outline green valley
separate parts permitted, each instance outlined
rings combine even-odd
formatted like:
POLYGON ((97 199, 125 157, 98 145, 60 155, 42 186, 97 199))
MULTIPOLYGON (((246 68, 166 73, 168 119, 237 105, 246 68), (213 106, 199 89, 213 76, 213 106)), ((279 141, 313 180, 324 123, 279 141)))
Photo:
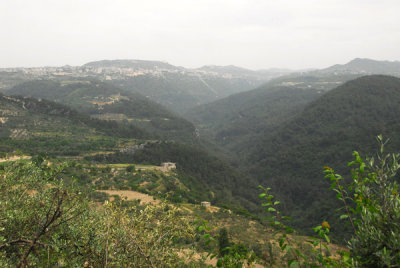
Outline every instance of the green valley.
MULTIPOLYGON (((365 257, 359 248, 377 237, 371 236, 363 237, 360 230, 341 223, 352 215, 340 211, 343 187, 350 186, 346 200, 352 201, 351 208, 366 205, 352 193, 372 201, 376 197, 360 186, 388 177, 395 178, 384 195, 397 200, 397 164, 378 167, 359 157, 350 164, 361 166, 349 176, 347 165, 354 149, 364 156, 376 150, 375 138, 380 134, 391 140, 385 145, 390 153, 399 152, 400 79, 392 76, 373 75, 347 80, 361 75, 360 59, 346 66, 359 66, 352 72, 343 71, 348 67, 335 66, 326 70, 312 71, 305 75, 276 78, 257 88, 192 108, 194 103, 179 109, 188 110, 182 117, 132 89, 134 79, 150 79, 149 88, 160 89, 157 83, 177 89, 191 86, 182 82, 177 88, 147 74, 122 79, 64 76, 22 82, 4 91, 0 98, 0 172, 8 183, 0 187, 6 214, 12 205, 28 211, 14 218, 7 214, 7 222, 0 227, 0 256, 18 265, 43 263, 45 253, 41 248, 48 250, 47 262, 56 265, 82 264, 87 267, 141 263, 146 267, 158 267, 164 263, 171 267, 204 267, 224 262, 225 268, 254 264, 275 267, 297 262, 300 267, 310 265, 327 265, 347 267, 364 262, 379 263, 380 259, 365 257), (37 233, 24 226, 25 221, 33 221, 38 228, 55 224, 53 228, 37 233), (78 220, 69 227, 63 224, 73 218, 78 220), (58 211, 67 210, 66 220, 58 211), (10 236, 12 230, 24 237, 10 236), (30 245, 40 254, 31 254, 30 245), (341 246, 348 241, 350 251, 341 246), (128 255, 136 250, 143 251, 137 255, 128 255), (229 245, 225 254, 221 244, 229 245), (336 196, 330 185, 341 193, 336 196), (153 247, 162 240, 160 249, 153 247), (74 253, 83 258, 70 258, 74 253), (294 82, 302 79, 310 84, 294 82), (119 255, 111 255, 110 247, 119 255), (100 218, 106 221, 96 225, 100 218), (260 193, 259 185, 265 186, 260 193)), ((176 70, 173 66, 150 62, 104 61, 83 66, 89 70, 100 68, 146 68, 176 70)), ((207 66, 202 70, 222 74, 228 70, 233 77, 241 72, 253 79, 261 79, 259 74, 232 67, 227 68, 207 66)), ((368 251, 395 257, 396 244, 386 253, 368 246, 368 251)), ((355 211, 354 221, 372 216, 363 210, 355 211)), ((378 239, 373 243, 379 246, 382 241, 378 239)), ((363 221, 360 228, 369 228, 363 221)), ((168 98, 180 101, 168 93, 168 98)), ((202 102, 212 101, 203 96, 202 102)), ((396 235, 387 239, 396 241, 396 235)), ((374 228, 379 222, 369 224, 374 228)))

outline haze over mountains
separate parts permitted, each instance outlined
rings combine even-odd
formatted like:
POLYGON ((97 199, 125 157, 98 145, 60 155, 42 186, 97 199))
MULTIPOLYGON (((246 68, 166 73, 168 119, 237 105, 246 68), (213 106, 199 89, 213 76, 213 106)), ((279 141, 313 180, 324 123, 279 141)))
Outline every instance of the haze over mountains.
POLYGON ((82 78, 93 78, 103 81, 107 81, 125 90, 139 93, 153 100, 178 113, 185 113, 193 107, 220 99, 236 93, 248 91, 271 80, 271 84, 279 86, 294 86, 304 88, 313 88, 319 90, 328 90, 337 86, 348 80, 367 74, 380 74, 399 75, 399 62, 376 61, 367 59, 356 59, 346 64, 333 66, 325 69, 319 70, 297 72, 292 70, 278 69, 271 69, 254 71, 234 66, 216 66, 210 65, 195 69, 190 69, 169 64, 165 62, 138 60, 105 60, 92 62, 79 66, 46 67, 30 68, 6 68, 0 69, 0 91, 4 91, 24 81, 40 79, 63 79, 67 77, 82 78))
POLYGON ((348 81, 364 75, 373 74, 386 74, 400 76, 400 62, 377 61, 366 59, 355 59, 344 65, 335 65, 326 69, 312 71, 301 73, 295 73, 274 79, 255 89, 241 93, 232 95, 226 98, 207 104, 196 107, 184 115, 194 123, 200 129, 200 134, 212 139, 217 143, 238 153, 243 149, 241 143, 246 144, 245 140, 251 140, 256 135, 263 135, 273 130, 285 120, 289 119, 297 114, 307 104, 332 89, 348 81))
POLYGON ((158 61, 128 60, 104 60, 88 63, 82 66, 45 67, 33 68, 12 68, 0 70, 0 90, 6 90, 23 81, 41 79, 55 79, 68 77, 81 78, 95 78, 102 81, 107 81, 128 91, 139 93, 159 103, 176 112, 182 113, 186 110, 200 104, 210 102, 237 92, 249 90, 273 78, 291 72, 287 70, 273 70, 253 71, 233 66, 206 66, 196 69, 189 69, 171 65, 167 63, 158 61))

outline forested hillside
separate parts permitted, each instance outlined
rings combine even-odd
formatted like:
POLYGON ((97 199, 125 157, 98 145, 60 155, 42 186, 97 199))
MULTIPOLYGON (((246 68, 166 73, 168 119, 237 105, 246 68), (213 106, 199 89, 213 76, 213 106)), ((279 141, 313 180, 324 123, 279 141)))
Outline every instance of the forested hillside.
MULTIPOLYGON (((290 120, 283 123, 281 127, 272 132, 267 132, 260 138, 248 144, 248 151, 242 153, 246 155, 246 162, 252 175, 262 184, 271 187, 280 199, 284 201, 284 209, 296 217, 298 226, 304 227, 312 223, 319 222, 323 219, 333 220, 337 218, 337 214, 333 209, 335 200, 334 195, 327 190, 329 183, 323 180, 322 170, 323 166, 333 167, 341 172, 347 169, 344 163, 349 162, 353 149, 363 153, 376 151, 375 137, 380 133, 391 140, 387 147, 392 151, 400 151, 400 139, 398 134, 400 130, 400 120, 398 116, 400 112, 400 78, 385 76, 367 76, 346 83, 342 86, 332 90, 306 106, 303 111, 290 120)), ((340 224, 336 224, 336 228, 340 228, 340 224)))
MULTIPOLYGON (((177 166, 178 173, 177 177, 191 193, 182 195, 187 201, 197 203, 204 199, 220 204, 226 204, 230 207, 244 206, 254 209, 254 196, 250 202, 245 187, 248 177, 240 173, 227 163, 208 153, 204 149, 182 144, 178 142, 163 142, 153 135, 127 122, 107 121, 92 118, 85 114, 76 111, 66 106, 46 100, 39 100, 28 97, 10 97, 1 95, 0 101, 1 105, 0 115, 1 125, 0 133, 1 137, 0 144, 1 156, 19 154, 23 154, 31 156, 45 155, 56 158, 61 157, 82 161, 85 159, 103 164, 149 164, 158 166, 163 162, 174 162, 177 166)), ((257 188, 253 183, 252 189, 257 188)))
POLYGON ((323 180, 322 167, 331 166, 341 172, 347 169, 344 163, 350 161, 353 149, 365 153, 376 151, 375 138, 379 133, 391 140, 387 148, 392 151, 400 151, 400 140, 398 134, 400 130, 399 110, 400 98, 400 78, 376 75, 362 77, 348 82, 326 93, 315 89, 292 86, 288 87, 278 87, 268 84, 255 90, 234 95, 222 100, 195 108, 187 116, 200 130, 200 136, 209 138, 224 149, 237 166, 262 185, 271 187, 278 198, 283 200, 284 210, 295 217, 294 224, 304 231, 309 226, 326 219, 336 223, 337 234, 342 234, 346 232, 337 221, 337 212, 331 209, 337 206, 335 197, 328 189, 329 183, 323 180))
POLYGON ((229 207, 233 207, 241 205, 253 211, 258 210, 257 201, 257 185, 245 173, 241 173, 226 162, 212 155, 203 149, 190 147, 182 144, 166 142, 160 143, 152 143, 146 144, 142 150, 135 151, 134 153, 122 153, 99 155, 91 157, 86 157, 87 160, 93 160, 100 163, 132 163, 153 164, 157 165, 163 162, 172 162, 177 163, 177 170, 183 172, 182 181, 193 191, 197 191, 208 195, 207 199, 220 205, 224 204, 229 207))
POLYGON ((29 154, 70 155, 77 155, 83 152, 87 153, 117 146, 119 139, 142 139, 150 135, 132 125, 123 124, 119 124, 91 118, 88 115, 82 114, 63 105, 44 100, 38 100, 33 98, 11 97, 0 95, 0 112, 1 120, 0 137, 1 151, 2 155, 9 153, 13 154, 16 150, 20 150, 25 153, 29 154))
POLYGON ((154 137, 169 139, 173 139, 178 141, 191 142, 195 139, 193 125, 189 122, 169 111, 160 105, 137 93, 128 92, 109 84, 91 80, 80 80, 72 79, 70 80, 49 80, 31 81, 18 85, 7 91, 7 94, 29 96, 51 100, 67 105, 74 108, 83 113, 88 114, 95 118, 121 122, 135 126, 144 129, 154 137))
POLYGON ((210 139, 227 150, 239 155, 241 151, 245 149, 253 139, 263 135, 276 129, 284 121, 292 118, 307 104, 322 94, 313 89, 308 89, 285 87, 279 87, 266 85, 247 92, 236 94, 215 102, 197 107, 193 109, 185 115, 190 120, 198 127, 201 136, 210 139))
MULTIPOLYGON (((45 95, 60 103, 29 97, 0 95, 0 148, 2 157, 9 155, 25 158, 32 157, 33 161, 20 164, 23 177, 27 174, 25 168, 50 170, 53 162, 70 161, 70 165, 57 175, 68 185, 75 181, 85 191, 90 188, 104 192, 92 192, 90 198, 98 202, 107 199, 107 194, 122 191, 137 191, 178 204, 186 202, 196 204, 206 200, 230 210, 217 215, 225 217, 231 213, 243 215, 250 219, 259 220, 259 209, 257 184, 273 188, 260 196, 270 202, 262 204, 268 213, 280 210, 294 219, 288 224, 297 227, 300 232, 312 233, 310 227, 316 226, 325 232, 332 231, 334 240, 340 243, 352 232, 339 221, 341 213, 335 209, 342 206, 329 188, 330 182, 324 178, 324 173, 335 172, 349 174, 345 163, 351 160, 351 152, 356 149, 363 155, 376 151, 375 137, 379 134, 391 139, 386 148, 394 152, 400 151, 400 120, 397 116, 400 112, 400 78, 376 75, 358 78, 323 94, 315 90, 289 87, 262 87, 246 94, 235 95, 219 102, 220 106, 199 107, 196 113, 191 114, 193 119, 203 123, 200 136, 212 137, 214 141, 240 159, 236 164, 239 170, 213 154, 200 146, 213 143, 185 141, 186 133, 182 131, 182 140, 173 132, 174 141, 144 125, 134 124, 135 119, 146 121, 149 117, 162 119, 170 115, 168 122, 180 117, 149 101, 149 106, 141 107, 138 100, 145 103, 146 99, 97 81, 68 80, 30 82, 12 89, 21 94, 39 97, 45 95), (163 171, 160 167, 163 162, 172 162, 177 169, 163 171), (127 118, 104 118, 116 114, 121 114, 127 118), (61 103, 65 103, 79 110, 75 110, 61 103)), ((263 261, 273 260, 280 253, 270 252, 258 243, 252 243, 247 240, 252 249, 264 255, 263 261)), ((140 207, 138 201, 123 204, 134 214, 140 207)), ((103 212, 90 210, 91 216, 83 215, 92 219, 107 211, 107 207, 101 207, 103 212)), ((245 246, 233 243, 242 250, 241 256, 251 259, 245 246)), ((174 241, 167 245, 172 252, 176 246, 183 247, 184 243, 174 241)), ((5 169, 9 178, 18 178, 1 164, 0 171, 5 169)), ((280 221, 272 221, 273 226, 286 226, 280 221)), ((126 213, 116 206, 112 213, 126 213)), ((290 261, 291 254, 298 254, 293 251, 282 259, 290 261)), ((43 197, 32 192, 32 200, 43 197)), ((360 250, 352 239, 353 251, 360 250)), ((278 246, 266 243, 271 249, 278 250, 278 246)), ((173 258, 174 263, 183 263, 183 259, 173 258)), ((390 188, 390 195, 395 195, 396 188, 390 188)), ((24 188, 18 181, 15 190, 24 188)), ((167 216, 170 208, 162 207, 167 216)), ((25 248, 9 244, 21 251, 25 248)), ((164 253, 160 252, 157 258, 162 258, 164 253)), ((40 206, 33 208, 41 213, 40 206)), ((310 247, 307 254, 314 254, 310 247)), ((186 243, 194 243, 191 237, 186 243)), ((5 243, 0 248, 10 247, 5 243)), ((179 230, 190 230, 181 226, 179 230)), ((86 229, 75 229, 82 233, 86 229)), ((121 198, 113 196, 117 202, 121 198)), ((376 238, 369 236, 368 241, 376 238)), ((42 191, 46 195, 52 192, 42 191)), ((62 248, 62 254, 68 253, 62 248)), ((7 225, 8 231, 13 226, 7 225)), ((302 248, 302 241, 297 247, 302 248)))

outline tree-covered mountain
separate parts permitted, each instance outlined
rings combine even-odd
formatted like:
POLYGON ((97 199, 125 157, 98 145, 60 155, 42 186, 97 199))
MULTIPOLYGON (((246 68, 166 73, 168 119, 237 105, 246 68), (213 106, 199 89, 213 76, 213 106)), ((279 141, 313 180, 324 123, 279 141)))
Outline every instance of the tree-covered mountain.
POLYGON ((234 95, 216 102, 197 107, 186 116, 200 128, 200 135, 206 136, 225 149, 227 154, 233 159, 238 158, 234 162, 241 170, 252 177, 260 184, 273 189, 278 199, 283 200, 284 209, 296 219, 295 224, 303 230, 326 219, 332 220, 340 234, 344 232, 335 220, 339 216, 330 208, 338 206, 335 198, 329 190, 329 183, 323 179, 322 166, 330 166, 343 173, 346 163, 351 160, 352 150, 357 150, 364 154, 376 151, 375 137, 379 134, 391 139, 388 148, 394 151, 400 151, 400 120, 398 116, 400 112, 400 79, 389 76, 374 75, 355 79, 327 92, 323 92, 310 88, 264 86, 258 89, 234 95))
POLYGON ((7 94, 27 96, 52 100, 72 107, 95 118, 117 121, 124 121, 140 128, 144 129, 154 137, 158 136, 165 139, 173 139, 181 141, 189 142, 194 139, 194 128, 191 123, 169 111, 160 105, 137 93, 126 91, 109 84, 93 80, 41 80, 28 82, 18 85, 7 91, 7 94))
MULTIPOLYGON (((358 78, 332 90, 310 103, 292 119, 284 122, 279 128, 271 132, 267 132, 248 143, 247 151, 242 152, 246 160, 245 164, 250 172, 260 183, 273 189, 279 199, 283 200, 285 210, 294 215, 298 225, 303 227, 320 222, 324 219, 334 220, 338 218, 336 212, 331 211, 336 198, 328 191, 329 183, 323 179, 322 166, 332 167, 340 173, 346 168, 345 163, 351 160, 352 151, 356 150, 364 154, 376 151, 376 144, 375 137, 379 134, 391 139, 388 148, 392 151, 400 151, 400 86, 400 79, 395 77, 374 75, 358 78)), ((340 224, 336 222, 336 228, 340 228, 340 224)))
MULTIPOLYGON (((246 149, 248 142, 258 136, 262 136, 264 132, 270 132, 284 121, 291 118, 309 102, 328 91, 346 82, 367 74, 383 74, 400 75, 400 62, 378 61, 367 59, 355 59, 346 64, 335 65, 325 69, 315 70, 278 77, 255 89, 237 94, 206 104, 197 106, 186 113, 185 117, 192 121, 200 131, 200 134, 209 138, 226 149, 237 154, 246 149)), ((232 72, 241 70, 232 67, 232 72)), ((215 67, 216 71, 220 69, 215 67)))
POLYGON ((308 89, 288 87, 280 87, 265 85, 256 89, 246 92, 236 94, 209 104, 202 105, 195 108, 185 115, 190 120, 196 125, 200 132, 200 135, 210 139, 224 148, 236 154, 240 154, 240 151, 245 149, 254 138, 276 129, 284 121, 294 117, 304 106, 321 95, 315 89, 308 89))

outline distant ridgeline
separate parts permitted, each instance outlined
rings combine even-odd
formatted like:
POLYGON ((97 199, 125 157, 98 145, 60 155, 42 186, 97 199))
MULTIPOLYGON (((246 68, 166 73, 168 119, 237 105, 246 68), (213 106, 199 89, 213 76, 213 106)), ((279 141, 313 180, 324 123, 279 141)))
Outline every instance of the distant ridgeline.
POLYGON ((76 79, 95 79, 108 82, 129 92, 139 93, 175 112, 183 114, 189 109, 195 106, 222 98, 232 94, 252 89, 273 78, 290 72, 290 70, 275 69, 255 71, 233 66, 206 66, 196 69, 190 69, 169 64, 164 62, 139 60, 104 60, 91 62, 81 66, 41 67, 35 68, 8 68, 0 69, 0 93, 14 86, 27 81, 48 79, 52 80, 57 79, 67 80, 76 79))

